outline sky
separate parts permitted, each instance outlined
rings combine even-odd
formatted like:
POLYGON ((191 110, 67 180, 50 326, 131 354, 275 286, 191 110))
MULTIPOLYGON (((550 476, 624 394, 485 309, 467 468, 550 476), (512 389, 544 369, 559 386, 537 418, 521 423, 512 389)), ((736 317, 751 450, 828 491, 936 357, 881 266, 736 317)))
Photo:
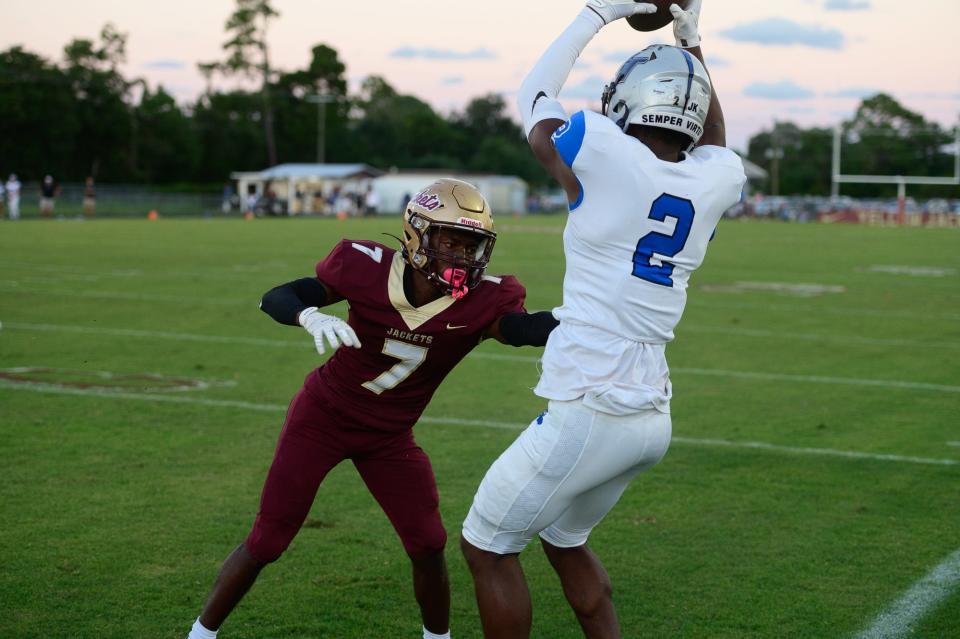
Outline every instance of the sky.
MULTIPOLYGON (((803 126, 831 126, 852 116, 862 97, 881 91, 890 93, 904 105, 945 126, 954 126, 960 118, 960 51, 954 36, 960 17, 960 0, 928 0, 918 3, 895 0, 705 0, 700 25, 706 59, 725 112, 730 146, 745 150, 749 137, 779 121, 791 121, 803 126)), ((322 42, 338 51, 353 89, 368 75, 381 75, 399 91, 420 97, 444 115, 462 108, 471 98, 492 92, 503 94, 514 112, 513 97, 527 71, 583 6, 582 0, 488 0, 478 3, 461 0, 396 0, 387 3, 335 0, 272 0, 280 15, 271 25, 268 38, 274 67, 290 70, 306 66, 313 46, 322 42)), ((16 45, 59 61, 64 45, 74 37, 94 38, 108 21, 128 35, 126 74, 162 86, 184 104, 194 100, 205 86, 195 64, 223 58, 224 26, 235 0, 95 0, 0 0, 0 50, 16 45)), ((673 43, 671 27, 649 34, 635 32, 623 21, 605 27, 584 52, 560 95, 567 109, 598 108, 601 88, 627 56, 651 43, 673 43)))

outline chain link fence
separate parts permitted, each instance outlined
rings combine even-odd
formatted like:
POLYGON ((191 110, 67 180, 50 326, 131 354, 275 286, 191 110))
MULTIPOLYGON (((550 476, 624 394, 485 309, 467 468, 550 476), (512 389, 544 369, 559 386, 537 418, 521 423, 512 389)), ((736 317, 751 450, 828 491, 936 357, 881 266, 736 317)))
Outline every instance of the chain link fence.
MULTIPOLYGON (((141 185, 96 185, 93 212, 85 212, 84 202, 86 186, 82 183, 62 184, 56 199, 52 216, 57 217, 80 217, 87 216, 118 218, 124 217, 131 218, 147 217, 152 210, 162 217, 203 217, 233 215, 241 215, 237 198, 228 199, 225 206, 223 194, 212 192, 183 192, 155 190, 141 185)), ((20 211, 23 218, 40 218, 40 182, 23 183, 20 194, 20 211)), ((7 203, 5 194, 3 201, 5 215, 7 203)))

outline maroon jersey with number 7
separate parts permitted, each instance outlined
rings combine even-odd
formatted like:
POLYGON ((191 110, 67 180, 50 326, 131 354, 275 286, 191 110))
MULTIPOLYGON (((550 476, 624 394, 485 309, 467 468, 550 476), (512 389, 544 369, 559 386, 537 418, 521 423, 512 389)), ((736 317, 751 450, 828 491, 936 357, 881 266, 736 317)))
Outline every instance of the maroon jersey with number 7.
POLYGON ((317 278, 349 303, 349 323, 361 341, 361 349, 342 347, 324 364, 308 376, 305 386, 308 391, 328 400, 343 414, 355 419, 355 426, 388 431, 402 431, 412 428, 447 374, 480 342, 483 332, 498 318, 508 313, 524 312, 525 289, 514 276, 487 276, 460 301, 446 295, 421 307, 414 307, 407 301, 403 288, 403 274, 406 263, 401 253, 370 241, 342 240, 316 268, 317 278))

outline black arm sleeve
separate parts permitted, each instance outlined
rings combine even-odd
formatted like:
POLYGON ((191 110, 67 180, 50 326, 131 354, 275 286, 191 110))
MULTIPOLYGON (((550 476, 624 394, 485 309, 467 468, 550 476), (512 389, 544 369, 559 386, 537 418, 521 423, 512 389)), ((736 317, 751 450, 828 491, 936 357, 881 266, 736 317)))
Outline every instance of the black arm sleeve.
POLYGON ((551 331, 559 325, 559 321, 555 319, 550 311, 543 311, 535 313, 514 313, 501 316, 499 326, 500 332, 507 344, 514 346, 544 346, 551 331))
POLYGON ((260 309, 269 315, 276 321, 283 324, 294 326, 298 325, 297 318, 300 312, 306 308, 314 306, 321 307, 327 304, 327 293, 322 283, 315 278, 303 278, 276 287, 267 292, 263 297, 260 304, 260 309))

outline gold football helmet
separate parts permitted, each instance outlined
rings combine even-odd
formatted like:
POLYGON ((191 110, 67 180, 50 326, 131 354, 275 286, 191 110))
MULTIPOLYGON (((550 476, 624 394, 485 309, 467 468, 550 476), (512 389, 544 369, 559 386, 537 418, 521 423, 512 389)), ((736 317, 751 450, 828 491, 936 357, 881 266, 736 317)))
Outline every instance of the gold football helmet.
POLYGON ((490 206, 478 189, 467 182, 445 178, 431 184, 415 195, 407 205, 403 222, 404 240, 404 255, 411 267, 421 272, 436 286, 458 300, 478 284, 489 261, 496 239, 490 206))

